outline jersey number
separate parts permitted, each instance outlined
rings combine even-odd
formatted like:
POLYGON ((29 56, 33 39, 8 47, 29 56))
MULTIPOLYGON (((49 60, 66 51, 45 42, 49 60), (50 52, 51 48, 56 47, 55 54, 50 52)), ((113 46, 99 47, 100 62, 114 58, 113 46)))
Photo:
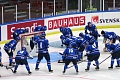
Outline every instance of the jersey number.
POLYGON ((73 53, 73 49, 69 49, 69 53, 73 53))

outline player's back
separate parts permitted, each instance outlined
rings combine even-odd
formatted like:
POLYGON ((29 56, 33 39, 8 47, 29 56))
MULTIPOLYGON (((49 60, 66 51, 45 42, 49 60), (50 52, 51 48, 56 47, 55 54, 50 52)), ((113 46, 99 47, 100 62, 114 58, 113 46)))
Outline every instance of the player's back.
POLYGON ((99 48, 97 48, 93 45, 88 45, 86 48, 86 52, 89 52, 91 54, 99 54, 101 52, 97 49, 99 48))
POLYGON ((66 48, 64 52, 63 53, 66 57, 66 59, 77 59, 77 50, 73 48, 69 47, 71 48, 66 48))
POLYGON ((19 59, 27 59, 28 56, 28 52, 23 50, 19 50, 17 53, 16 57, 14 58, 19 59))
POLYGON ((37 43, 38 47, 38 51, 41 53, 43 53, 47 51, 48 53, 49 44, 48 40, 44 38, 40 38, 37 43))
POLYGON ((116 37, 117 37, 115 33, 113 32, 106 32, 104 36, 105 38, 112 39, 116 37))
POLYGON ((9 48, 13 48, 17 45, 17 41, 13 39, 12 41, 11 39, 11 41, 7 43, 9 48))
POLYGON ((42 26, 37 26, 36 28, 35 26, 34 32, 41 31, 42 31, 42 26))
POLYGON ((84 35, 84 40, 85 40, 92 43, 93 42, 95 42, 95 40, 94 36, 87 34, 84 35))
POLYGON ((84 38, 80 38, 80 37, 76 39, 76 44, 79 46, 85 46, 83 45, 87 42, 86 41, 84 38))
POLYGON ((25 33, 25 30, 23 29, 18 29, 13 32, 15 32, 19 34, 21 34, 25 33))
POLYGON ((120 51, 120 43, 115 44, 117 43, 113 43, 108 46, 108 51, 109 51, 112 52, 110 51, 115 52, 120 51))

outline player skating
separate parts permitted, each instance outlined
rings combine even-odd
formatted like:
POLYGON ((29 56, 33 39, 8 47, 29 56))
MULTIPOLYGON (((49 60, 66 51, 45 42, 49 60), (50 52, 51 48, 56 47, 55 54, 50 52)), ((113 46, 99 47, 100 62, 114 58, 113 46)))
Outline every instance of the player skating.
POLYGON ((99 48, 97 48, 93 45, 91 45, 87 43, 86 42, 85 47, 86 53, 88 61, 87 65, 87 69, 86 67, 85 71, 89 71, 90 67, 92 61, 95 61, 96 65, 96 68, 94 69, 99 70, 99 61, 98 60, 100 56, 100 51, 97 49, 99 48))
POLYGON ((88 23, 85 27, 85 34, 89 34, 95 37, 95 44, 97 48, 98 46, 98 37, 100 37, 100 33, 99 35, 97 28, 96 29, 96 25, 95 25, 90 22, 88 22, 88 23))
POLYGON ((51 65, 49 51, 48 52, 49 44, 48 38, 47 40, 45 37, 46 35, 44 31, 40 36, 40 38, 37 43, 38 51, 38 58, 36 64, 35 70, 39 70, 39 68, 38 68, 40 63, 44 56, 45 58, 46 59, 49 72, 53 72, 52 68, 51 70, 51 65))
POLYGON ((63 53, 63 57, 65 61, 65 63, 63 73, 65 73, 67 68, 68 68, 69 63, 72 62, 73 63, 77 73, 79 72, 78 69, 77 61, 78 57, 76 46, 76 43, 72 42, 74 43, 71 43, 71 46, 66 48, 63 53))
POLYGON ((13 52, 15 51, 17 43, 20 41, 20 37, 16 37, 16 39, 14 39, 5 44, 4 47, 5 52, 8 54, 9 58, 9 66, 12 66, 13 64, 13 52))
POLYGON ((120 43, 116 43, 118 44, 114 43, 114 40, 112 40, 111 39, 110 44, 106 44, 107 49, 110 53, 112 55, 111 59, 111 63, 110 67, 107 68, 112 69, 113 69, 114 61, 115 58, 117 60, 117 64, 116 67, 120 67, 120 43))
POLYGON ((25 65, 27 70, 30 75, 31 73, 30 68, 27 61, 27 57, 29 57, 29 56, 28 52, 27 52, 25 47, 22 47, 22 49, 18 51, 16 57, 15 56, 15 61, 16 65, 15 65, 13 73, 16 73, 17 71, 18 66, 21 65, 25 65))

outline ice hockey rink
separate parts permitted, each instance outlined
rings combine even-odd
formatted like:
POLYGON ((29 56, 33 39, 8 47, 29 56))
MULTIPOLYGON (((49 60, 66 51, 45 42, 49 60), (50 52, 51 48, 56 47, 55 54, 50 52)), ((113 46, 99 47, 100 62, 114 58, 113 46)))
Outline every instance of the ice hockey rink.
MULTIPOLYGON (((56 35, 51 35, 46 37, 49 41, 50 42, 50 46, 49 50, 51 58, 51 63, 53 71, 53 73, 49 73, 47 67, 46 61, 43 59, 39 66, 40 70, 39 71, 35 71, 35 65, 37 58, 31 59, 28 60, 29 64, 32 74, 30 75, 28 75, 27 71, 25 67, 26 66, 19 66, 16 74, 13 74, 11 70, 9 68, 8 70, 4 67, 0 67, 0 74, 2 77, 1 76, 0 80, 71 80, 69 79, 74 80, 120 80, 120 69, 115 67, 111 70, 108 70, 108 68, 110 65, 110 58, 106 60, 106 61, 101 64, 100 65, 100 70, 98 71, 94 70, 95 66, 93 66, 94 62, 92 62, 90 69, 88 72, 85 72, 85 69, 87 65, 87 62, 83 62, 79 64, 78 63, 79 70, 79 74, 76 74, 74 67, 72 67, 66 70, 66 72, 63 76, 62 70, 63 72, 64 63, 57 63, 57 61, 61 59, 61 55, 58 54, 58 52, 63 52, 64 48, 60 47, 60 40, 59 36, 62 34, 54 34, 56 35)), ((110 55, 108 52, 103 52, 104 44, 102 42, 103 37, 99 37, 98 42, 99 40, 99 47, 101 54, 99 61, 100 62, 106 58, 110 55)), ((2 48, 2 60, 3 64, 7 65, 8 63, 8 57, 6 53, 5 53, 3 49, 3 45, 0 45, 2 48)), ((104 29, 107 31, 112 31, 116 32, 116 34, 120 35, 120 33, 119 28, 115 29, 104 29)), ((81 31, 75 31, 73 32, 74 36, 78 36, 81 31)), ((99 34, 101 30, 102 29, 99 29, 99 34)), ((115 66, 116 64, 116 59, 114 65, 115 66)), ((70 66, 73 64, 68 65, 70 66)), ((86 59, 86 57, 83 58, 86 59)))

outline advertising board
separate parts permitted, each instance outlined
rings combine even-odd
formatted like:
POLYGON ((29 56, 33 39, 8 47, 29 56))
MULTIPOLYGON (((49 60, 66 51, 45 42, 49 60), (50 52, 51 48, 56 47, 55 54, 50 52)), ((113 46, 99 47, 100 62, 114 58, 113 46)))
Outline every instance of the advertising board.
POLYGON ((17 22, 9 24, 3 25, 0 26, 1 28, 0 32, 1 31, 0 41, 12 39, 12 34, 14 31, 15 30, 19 28, 28 28, 29 30, 29 32, 33 32, 34 28, 37 26, 47 26, 47 32, 50 33, 48 32, 52 33, 51 32, 59 31, 59 29, 58 28, 62 26, 63 27, 78 28, 85 27, 87 24, 87 22, 91 22, 97 26, 105 26, 103 27, 107 26, 116 25, 120 25, 120 11, 111 11, 107 12, 101 12, 85 13, 78 13, 74 14, 62 15, 54 16, 46 18, 34 20, 25 21, 21 22, 17 22))
POLYGON ((12 38, 12 34, 14 31, 15 30, 21 28, 28 28, 29 30, 29 32, 33 32, 34 28, 38 26, 44 26, 44 20, 38 20, 34 21, 24 22, 20 23, 12 24, 7 25, 7 29, 8 35, 7 33, 8 39, 11 39, 12 38))

